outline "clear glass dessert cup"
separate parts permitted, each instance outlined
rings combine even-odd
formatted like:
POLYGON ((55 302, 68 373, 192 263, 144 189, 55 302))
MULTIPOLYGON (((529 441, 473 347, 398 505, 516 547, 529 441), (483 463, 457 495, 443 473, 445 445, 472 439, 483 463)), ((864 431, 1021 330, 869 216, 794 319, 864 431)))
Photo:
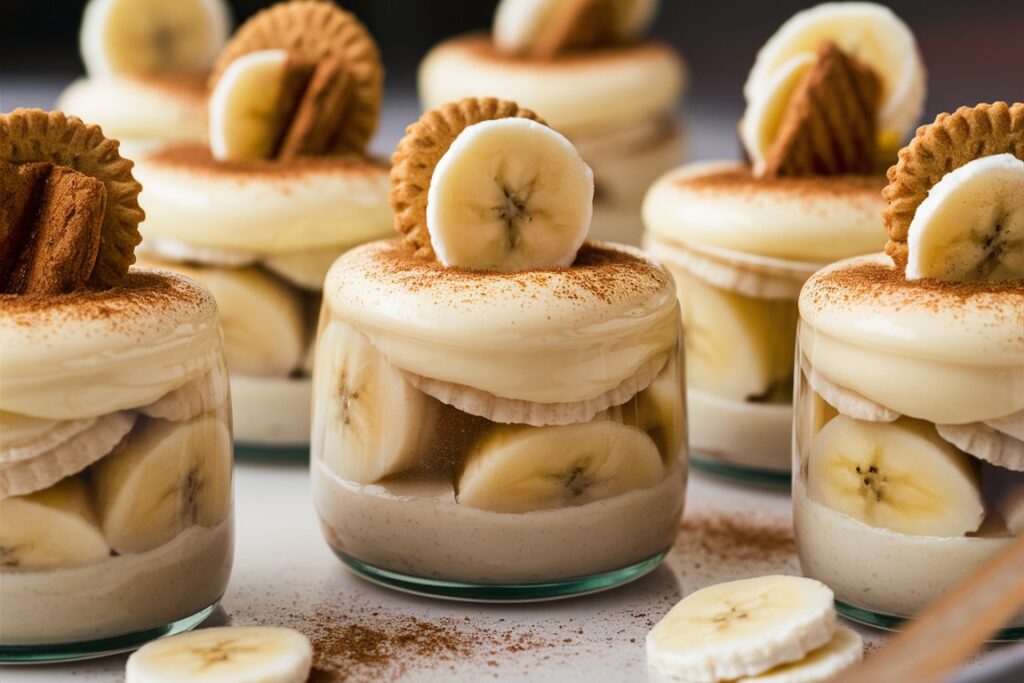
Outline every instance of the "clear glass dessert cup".
MULTIPOLYGON (((810 279, 801 296, 796 372, 792 491, 797 548, 804 574, 822 581, 835 591, 838 609, 850 619, 890 630, 919 612, 1013 542, 1024 530, 1024 292, 1016 285, 909 282, 882 256, 850 260, 830 267, 810 279)), ((1024 612, 999 635, 1000 640, 1024 638, 1024 612)))
POLYGON ((328 277, 314 369, 314 411, 311 462, 315 505, 326 539, 339 558, 363 578, 407 591, 463 600, 520 601, 558 598, 606 589, 636 579, 655 568, 674 541, 683 504, 686 468, 684 403, 678 315, 670 278, 636 251, 603 246, 585 247, 579 260, 598 257, 642 271, 656 286, 632 290, 624 278, 620 293, 607 292, 586 302, 588 323, 579 319, 585 267, 511 274, 454 272, 414 257, 396 242, 378 242, 349 252, 336 263, 328 277), (587 399, 560 393, 580 386, 598 390, 587 399), (522 309, 508 296, 527 289, 522 309), (534 402, 546 391, 549 403, 534 402))
POLYGON ((182 276, 160 271, 132 271, 121 286, 107 291, 87 291, 37 300, 4 295, 0 313, 2 388, 0 403, 0 662, 34 662, 89 658, 135 648, 146 641, 195 627, 211 613, 227 586, 233 556, 232 451, 229 389, 216 307, 210 294, 182 276))

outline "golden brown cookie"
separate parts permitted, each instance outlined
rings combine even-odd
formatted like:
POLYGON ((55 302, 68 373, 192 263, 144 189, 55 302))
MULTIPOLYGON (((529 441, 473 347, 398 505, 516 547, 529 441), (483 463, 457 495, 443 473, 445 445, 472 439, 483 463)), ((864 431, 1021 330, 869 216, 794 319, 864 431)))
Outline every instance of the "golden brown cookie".
POLYGON ((1009 153, 1024 161, 1024 103, 997 102, 992 104, 980 104, 972 108, 962 107, 953 113, 941 113, 932 124, 919 127, 913 140, 899 152, 898 161, 887 173, 889 183, 882 191, 887 205, 882 215, 889 238, 886 250, 900 268, 904 268, 908 259, 907 242, 909 228, 918 207, 931 189, 944 175, 976 159, 997 154, 1009 153))
MULTIPOLYGON (((18 164, 43 162, 66 167, 102 182, 105 190, 105 206, 103 210, 95 262, 88 279, 89 286, 109 288, 120 284, 134 260, 134 250, 141 240, 138 225, 145 216, 137 201, 141 186, 132 176, 133 163, 119 156, 119 142, 104 137, 100 128, 59 112, 47 112, 36 109, 18 109, 10 113, 0 115, 0 160, 18 164)), ((86 183, 71 183, 83 187, 86 183)))
POLYGON ((820 48, 814 65, 796 88, 766 160, 763 175, 767 177, 856 174, 869 174, 875 167, 877 139, 877 114, 880 105, 881 83, 872 70, 843 52, 834 43, 827 43, 820 48))
POLYGON ((468 126, 485 121, 513 117, 525 118, 544 123, 534 112, 520 107, 514 102, 492 98, 468 98, 425 112, 417 122, 407 127, 406 134, 398 144, 392 160, 390 197, 395 216, 395 227, 421 258, 435 258, 426 222, 427 197, 431 178, 439 161, 460 133, 468 126))
POLYGON ((364 151, 377 126, 382 95, 383 69, 377 45, 362 23, 352 14, 341 9, 333 3, 314 0, 297 0, 276 4, 256 14, 240 27, 221 53, 213 68, 210 79, 211 90, 229 63, 244 54, 265 49, 286 49, 305 61, 316 63, 330 59, 337 60, 347 73, 350 84, 346 86, 349 100, 344 109, 344 125, 332 141, 334 153, 364 151))

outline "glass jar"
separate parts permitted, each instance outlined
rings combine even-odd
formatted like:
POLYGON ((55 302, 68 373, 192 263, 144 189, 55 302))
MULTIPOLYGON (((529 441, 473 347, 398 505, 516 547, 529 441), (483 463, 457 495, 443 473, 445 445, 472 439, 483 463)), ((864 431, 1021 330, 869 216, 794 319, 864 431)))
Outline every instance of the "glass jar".
POLYGON ((91 657, 133 648, 148 640, 194 627, 210 614, 226 588, 233 557, 232 450, 229 391, 216 306, 209 292, 182 276, 160 271, 134 270, 118 288, 41 298, 0 295, 0 383, 0 647, 0 661, 47 661, 91 657))
POLYGON ((462 599, 523 600, 568 596, 612 587, 644 575, 659 563, 675 539, 683 504, 686 463, 678 308, 668 274, 634 249, 586 245, 572 268, 522 273, 481 273, 447 269, 414 256, 399 242, 383 241, 355 249, 338 260, 328 275, 314 373, 312 472, 315 504, 328 544, 359 575, 404 590, 462 599))
POLYGON ((882 180, 870 177, 814 178, 762 178, 754 176, 750 166, 725 162, 705 162, 686 166, 665 175, 651 188, 644 203, 644 248, 668 267, 676 281, 681 306, 686 350, 686 374, 692 462, 701 469, 740 481, 788 487, 790 480, 793 374, 798 295, 803 284, 824 262, 879 248, 885 239, 880 220, 882 180))
MULTIPOLYGON (((834 588, 839 610, 854 620, 889 629, 922 610, 1024 533, 1024 290, 1021 286, 907 281, 885 256, 843 261, 811 277, 801 294, 794 435, 793 498, 797 546, 804 573, 834 588)), ((1002 635, 1024 637, 1024 613, 1002 635)))

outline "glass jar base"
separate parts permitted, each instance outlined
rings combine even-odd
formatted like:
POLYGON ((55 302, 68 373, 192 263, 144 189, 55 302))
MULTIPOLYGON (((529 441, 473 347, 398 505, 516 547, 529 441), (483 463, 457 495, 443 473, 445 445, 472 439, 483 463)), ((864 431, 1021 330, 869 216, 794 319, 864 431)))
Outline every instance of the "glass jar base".
MULTIPOLYGON (((892 631, 899 630, 906 619, 901 617, 892 616, 864 609, 836 600, 835 603, 837 611, 846 618, 852 621, 875 628, 892 631)), ((990 642, 1019 641, 1024 639, 1024 627, 1010 627, 997 632, 990 640, 990 642)))
POLYGON ((132 651, 153 640, 189 631, 195 628, 210 616, 216 607, 216 603, 192 615, 165 626, 110 638, 61 644, 0 646, 0 664, 41 664, 92 659, 132 651))
POLYGON ((669 552, 665 549, 653 557, 625 568, 603 573, 548 582, 513 584, 489 584, 460 582, 423 578, 383 569, 367 564, 336 550, 335 554, 357 575, 371 582, 404 592, 431 597, 462 601, 502 603, 547 601, 574 597, 615 588, 639 579, 654 570, 669 552))
POLYGON ((723 478, 742 483, 788 491, 791 486, 791 473, 787 471, 781 471, 755 468, 727 463, 719 459, 705 455, 697 451, 690 451, 690 461, 694 468, 717 477, 723 478))
POLYGON ((243 460, 268 462, 272 461, 283 462, 299 462, 304 463, 309 461, 309 445, 271 445, 240 442, 236 441, 234 445, 236 459, 243 460))

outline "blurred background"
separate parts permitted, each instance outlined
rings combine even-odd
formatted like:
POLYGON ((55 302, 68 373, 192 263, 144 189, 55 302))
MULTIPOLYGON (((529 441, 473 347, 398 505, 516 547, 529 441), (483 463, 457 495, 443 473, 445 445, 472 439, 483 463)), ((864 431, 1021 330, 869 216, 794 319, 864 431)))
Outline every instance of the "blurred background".
MULTIPOLYGON (((894 0, 888 3, 916 32, 929 74, 927 119, 940 112, 983 101, 1024 99, 1024 0, 894 0)), ((794 12, 817 3, 791 0, 735 0, 723 2, 664 0, 654 31, 655 36, 677 47, 687 58, 691 71, 691 86, 686 106, 694 116, 694 156, 731 152, 701 144, 699 125, 703 120, 721 129, 731 129, 744 108, 740 90, 758 48, 794 12)), ((7 110, 17 106, 51 106, 60 88, 83 71, 77 48, 77 30, 85 0, 0 0, 0 109, 7 110)), ((414 107, 415 67, 430 46, 450 35, 489 27, 496 0, 342 0, 341 4, 363 19, 381 46, 387 70, 389 98, 386 105, 409 113, 414 107)), ((230 0, 236 24, 268 4, 271 0, 230 0)), ((394 134, 386 121, 380 146, 387 149, 394 134)))

